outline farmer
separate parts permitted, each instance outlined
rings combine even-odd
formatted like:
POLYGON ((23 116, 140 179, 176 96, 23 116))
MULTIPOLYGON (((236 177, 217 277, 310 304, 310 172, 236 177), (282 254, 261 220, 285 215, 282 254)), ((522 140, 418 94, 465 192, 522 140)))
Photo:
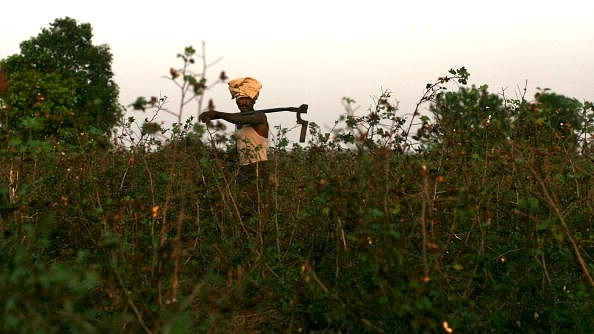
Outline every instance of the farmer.
POLYGON ((222 119, 236 125, 235 138, 240 167, 236 176, 236 180, 239 187, 239 205, 244 219, 257 216, 263 217, 268 201, 267 190, 270 176, 266 165, 267 161, 268 138, 269 126, 266 113, 254 110, 254 106, 262 86, 258 81, 250 77, 229 80, 229 88, 232 98, 235 99, 240 113, 229 113, 210 110, 200 114, 199 119, 205 123, 217 119, 222 119))
POLYGON ((205 123, 217 119, 222 119, 236 125, 235 137, 239 158, 240 165, 245 166, 252 164, 257 164, 267 160, 268 138, 269 126, 265 112, 254 111, 254 105, 259 95, 260 90, 262 86, 257 80, 250 77, 239 78, 229 81, 229 89, 232 97, 236 102, 240 113, 228 113, 216 111, 207 111, 200 114, 199 119, 205 123))

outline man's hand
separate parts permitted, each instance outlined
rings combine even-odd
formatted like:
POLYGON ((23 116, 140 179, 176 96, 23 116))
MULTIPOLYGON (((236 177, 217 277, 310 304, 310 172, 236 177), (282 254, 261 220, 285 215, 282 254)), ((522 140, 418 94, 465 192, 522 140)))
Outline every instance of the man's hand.
POLYGON ((199 120, 204 123, 206 123, 213 119, 217 119, 217 111, 208 111, 201 113, 199 116, 199 120))

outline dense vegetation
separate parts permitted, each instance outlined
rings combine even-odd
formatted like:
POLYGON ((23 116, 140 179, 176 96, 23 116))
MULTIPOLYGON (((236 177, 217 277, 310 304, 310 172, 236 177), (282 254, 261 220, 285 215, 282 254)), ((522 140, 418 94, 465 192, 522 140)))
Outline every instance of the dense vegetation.
POLYGON ((251 195, 239 191, 237 181, 238 168, 230 149, 193 122, 156 133, 144 129, 133 145, 105 148, 92 138, 80 137, 75 145, 38 138, 16 142, 5 138, 0 149, 0 292, 3 302, 0 331, 7 333, 523 333, 589 333, 594 326, 594 234, 591 223, 594 215, 594 163, 590 142, 592 105, 541 89, 531 101, 490 94, 487 87, 466 87, 467 71, 461 67, 429 84, 412 116, 401 112, 386 91, 366 114, 345 116, 327 133, 313 123, 307 146, 292 145, 281 128, 270 153, 269 176, 251 195), (169 133, 167 140, 155 146, 157 133, 169 133), (426 104, 431 114, 419 113, 426 104))
POLYGON ((50 28, 43 28, 39 35, 21 43, 19 54, 12 55, 0 61, 0 75, 11 84, 0 86, 2 97, 2 114, 0 120, 0 138, 14 142, 28 141, 29 146, 41 139, 64 143, 77 144, 80 140, 87 141, 84 137, 90 137, 99 142, 106 138, 123 114, 123 110, 118 101, 119 89, 113 78, 113 73, 111 69, 112 55, 107 45, 93 45, 92 40, 93 35, 91 25, 87 23, 79 24, 76 20, 67 17, 53 21, 50 28))

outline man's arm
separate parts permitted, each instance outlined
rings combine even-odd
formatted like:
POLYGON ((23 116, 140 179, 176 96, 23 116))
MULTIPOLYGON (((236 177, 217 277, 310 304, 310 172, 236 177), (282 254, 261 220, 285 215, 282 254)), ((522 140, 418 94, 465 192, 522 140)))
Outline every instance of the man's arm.
POLYGON ((265 114, 257 111, 236 113, 230 113, 215 111, 208 111, 201 113, 199 119, 205 123, 211 120, 222 119, 231 123, 236 124, 249 124, 254 126, 268 122, 265 114))

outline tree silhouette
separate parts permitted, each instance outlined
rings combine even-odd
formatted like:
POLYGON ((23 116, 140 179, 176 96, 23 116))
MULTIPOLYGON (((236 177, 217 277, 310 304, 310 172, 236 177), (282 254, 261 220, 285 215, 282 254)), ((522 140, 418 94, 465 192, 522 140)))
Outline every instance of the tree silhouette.
POLYGON ((0 134, 13 136, 18 135, 26 139, 56 139, 64 142, 75 143, 79 141, 81 135, 92 136, 104 139, 123 114, 123 109, 118 102, 119 89, 113 79, 113 73, 111 69, 112 55, 107 45, 92 45, 92 29, 89 23, 78 24, 76 20, 66 17, 54 20, 49 29, 44 28, 39 35, 21 43, 20 47, 21 53, 10 56, 0 62, 0 68, 7 78, 8 85, 0 94, 3 104, 0 121, 0 134))

